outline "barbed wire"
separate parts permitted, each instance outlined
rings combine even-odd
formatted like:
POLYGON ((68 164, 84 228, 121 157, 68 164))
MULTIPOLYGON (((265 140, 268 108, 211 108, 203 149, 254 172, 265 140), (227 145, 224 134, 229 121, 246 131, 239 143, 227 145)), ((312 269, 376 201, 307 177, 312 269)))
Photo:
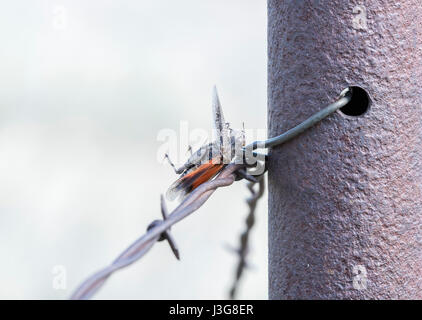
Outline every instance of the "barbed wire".
MULTIPOLYGON (((157 241, 167 240, 171 248, 177 259, 179 259, 179 251, 173 238, 170 232, 171 226, 183 219, 195 211, 199 209, 218 188, 231 185, 236 180, 245 179, 253 183, 260 181, 260 185, 264 183, 262 177, 255 178, 245 172, 246 164, 231 163, 227 165, 215 179, 204 183, 195 189, 169 214, 166 207, 163 196, 161 196, 161 212, 164 220, 155 220, 148 227, 146 233, 135 241, 124 251, 108 266, 98 271, 83 282, 75 291, 72 295, 70 299, 89 299, 102 287, 107 279, 116 271, 128 266, 138 260, 148 252, 157 241)), ((351 92, 347 89, 342 92, 338 101, 329 105, 300 124, 284 133, 276 137, 263 141, 256 141, 243 148, 246 155, 254 156, 255 160, 259 154, 253 151, 258 148, 269 148, 283 143, 293 138, 345 105, 351 101, 351 92)), ((247 227, 247 229, 241 247, 239 251, 240 255, 240 260, 233 289, 233 296, 235 293, 238 281, 246 264, 245 260, 247 248, 247 240, 253 223, 247 227)), ((266 173, 266 160, 265 163, 265 169, 261 176, 266 173)), ((250 206, 250 212, 256 209, 250 206)), ((268 155, 261 155, 267 160, 268 155)), ((257 201, 262 194, 254 200, 257 201)))
POLYGON ((97 292, 112 273, 129 265, 141 258, 144 254, 148 252, 157 241, 166 239, 169 243, 176 257, 179 258, 178 249, 170 233, 170 227, 186 217, 201 207, 217 188, 228 186, 232 184, 236 178, 235 172, 246 166, 241 164, 229 164, 215 179, 202 184, 191 193, 179 206, 175 208, 171 214, 168 214, 164 202, 163 197, 161 197, 163 221, 153 221, 148 228, 146 233, 137 240, 115 259, 112 264, 94 274, 81 284, 71 297, 71 299, 89 299, 96 292, 97 292))
POLYGON ((259 200, 263 195, 265 190, 265 177, 261 176, 256 182, 248 182, 247 186, 251 193, 251 196, 246 199, 247 204, 249 208, 249 212, 246 218, 246 228, 240 237, 240 247, 236 251, 239 257, 239 261, 236 270, 235 275, 234 282, 229 292, 229 299, 235 299, 237 293, 239 282, 242 276, 244 271, 248 265, 246 258, 249 251, 249 239, 251 231, 255 223, 255 217, 256 207, 259 200), (259 190, 255 191, 254 186, 258 183, 258 189, 259 190))

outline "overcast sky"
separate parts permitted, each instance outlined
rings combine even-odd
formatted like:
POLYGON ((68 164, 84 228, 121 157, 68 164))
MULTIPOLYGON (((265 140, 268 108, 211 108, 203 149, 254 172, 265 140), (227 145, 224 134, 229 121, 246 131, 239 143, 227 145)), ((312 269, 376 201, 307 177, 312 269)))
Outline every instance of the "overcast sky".
MULTIPOLYGON (((168 165, 157 161, 158 133, 163 129, 179 130, 180 121, 188 121, 189 128, 212 129, 211 94, 213 85, 217 84, 226 119, 236 127, 245 122, 246 128, 266 130, 266 2, 261 0, 240 1, 206 0, 108 1, 102 0, 34 1, 4 1, 0 11, 0 251, 3 258, 0 267, 0 298, 66 299, 84 278, 111 262, 118 254, 143 233, 152 220, 160 218, 159 197, 177 177, 168 165), (54 269, 66 271, 66 288, 54 288, 54 269)), ((142 260, 111 277, 95 298, 110 299, 203 299, 226 298, 235 272, 236 256, 227 250, 227 246, 237 247, 247 211, 244 200, 249 194, 243 181, 228 188, 219 190, 199 211, 173 228, 181 253, 181 261, 176 261, 165 243, 158 243, 142 260)), ((253 232, 249 260, 251 265, 242 282, 239 298, 267 299, 267 224, 265 196, 258 207, 257 224, 253 232)))

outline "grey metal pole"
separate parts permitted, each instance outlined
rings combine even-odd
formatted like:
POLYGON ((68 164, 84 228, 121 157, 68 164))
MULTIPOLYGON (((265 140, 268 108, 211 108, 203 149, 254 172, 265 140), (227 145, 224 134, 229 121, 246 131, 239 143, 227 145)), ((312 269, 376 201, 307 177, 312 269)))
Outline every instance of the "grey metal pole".
POLYGON ((356 87, 352 103, 294 139, 272 149, 269 164, 269 299, 422 299, 422 160, 421 122, 422 116, 422 6, 420 0, 409 0, 400 2, 370 1, 294 1, 268 0, 268 100, 269 136, 276 136, 292 127, 334 100, 343 89, 349 86, 359 86, 369 94, 370 100, 366 100, 365 92, 356 87))

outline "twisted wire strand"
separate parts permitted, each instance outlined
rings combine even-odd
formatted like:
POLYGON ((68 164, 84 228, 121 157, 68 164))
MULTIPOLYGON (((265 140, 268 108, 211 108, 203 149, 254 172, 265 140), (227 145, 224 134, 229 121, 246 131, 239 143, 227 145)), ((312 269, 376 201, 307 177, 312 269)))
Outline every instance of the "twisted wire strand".
POLYGON ((249 208, 249 212, 247 216, 245 221, 246 227, 244 231, 240 237, 240 248, 236 251, 239 257, 239 261, 236 270, 233 284, 229 292, 229 298, 235 300, 238 289, 239 283, 244 271, 247 267, 247 260, 246 260, 249 248, 249 240, 251 231, 255 223, 255 219, 256 207, 260 199, 263 195, 265 190, 265 179, 263 175, 257 182, 248 182, 247 186, 251 193, 251 196, 246 199, 249 208), (254 187, 258 183, 258 190, 255 190, 254 187))
POLYGON ((114 272, 131 264, 139 259, 150 250, 153 245, 157 242, 163 232, 167 231, 173 225, 186 217, 201 207, 217 188, 228 186, 232 184, 235 180, 235 171, 243 167, 243 165, 237 164, 229 164, 220 174, 216 179, 206 182, 193 191, 166 219, 149 230, 142 236, 132 244, 112 262, 112 264, 92 275, 79 286, 70 298, 73 299, 88 299, 99 290, 110 275, 114 272))

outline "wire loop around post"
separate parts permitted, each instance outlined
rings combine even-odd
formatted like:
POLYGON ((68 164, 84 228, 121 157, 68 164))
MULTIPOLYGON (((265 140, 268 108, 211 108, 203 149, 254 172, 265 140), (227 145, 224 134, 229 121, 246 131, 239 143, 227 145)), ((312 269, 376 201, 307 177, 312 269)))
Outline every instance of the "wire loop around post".
POLYGON ((316 124, 331 114, 344 106, 351 101, 352 94, 349 88, 342 91, 338 100, 319 111, 298 125, 292 128, 280 135, 263 141, 256 141, 244 147, 245 152, 250 151, 260 148, 270 148, 284 143, 290 140, 316 124))

